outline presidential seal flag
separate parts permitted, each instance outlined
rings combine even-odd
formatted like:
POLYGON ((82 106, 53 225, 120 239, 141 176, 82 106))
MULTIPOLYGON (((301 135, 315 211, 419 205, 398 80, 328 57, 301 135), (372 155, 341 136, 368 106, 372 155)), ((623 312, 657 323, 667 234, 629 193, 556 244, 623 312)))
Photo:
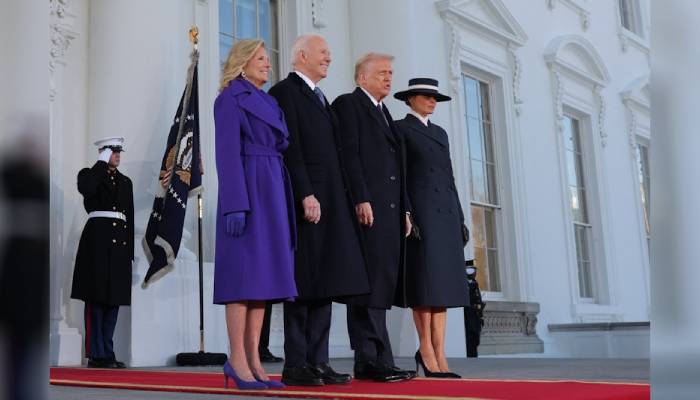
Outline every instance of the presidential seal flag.
POLYGON ((169 132, 166 149, 161 163, 159 181, 169 174, 170 178, 168 186, 158 185, 160 193, 156 194, 143 242, 143 247, 150 265, 142 284, 143 289, 172 270, 181 242, 188 198, 201 192, 202 177, 199 130, 198 91, 197 67, 198 61, 198 53, 195 49, 191 56, 192 62, 188 70, 186 86, 169 132))

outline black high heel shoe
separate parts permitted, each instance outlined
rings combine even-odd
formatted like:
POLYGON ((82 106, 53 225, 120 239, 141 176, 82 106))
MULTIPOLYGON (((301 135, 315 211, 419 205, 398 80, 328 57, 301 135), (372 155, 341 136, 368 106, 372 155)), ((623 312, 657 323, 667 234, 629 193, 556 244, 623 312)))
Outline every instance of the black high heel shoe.
POLYGON ((444 378, 449 377, 444 374, 446 373, 438 372, 433 372, 427 369, 424 363, 421 355, 419 350, 418 350, 415 355, 416 367, 416 373, 420 372, 418 368, 419 364, 422 367, 424 374, 425 377, 440 378, 444 378))

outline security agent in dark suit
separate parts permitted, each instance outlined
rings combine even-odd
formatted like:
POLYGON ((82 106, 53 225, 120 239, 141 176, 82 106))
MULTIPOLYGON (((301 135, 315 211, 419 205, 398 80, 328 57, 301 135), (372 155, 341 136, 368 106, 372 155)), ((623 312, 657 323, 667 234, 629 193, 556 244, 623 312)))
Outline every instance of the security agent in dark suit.
POLYGON ((276 98, 285 115, 290 144, 283 157, 290 174, 297 208, 298 245, 295 255, 295 280, 299 295, 294 302, 284 302, 285 365, 282 374, 282 382, 288 385, 308 385, 341 384, 350 382, 351 375, 338 373, 330 367, 328 351, 332 300, 342 301, 349 296, 368 294, 369 286, 360 240, 360 230, 346 186, 347 180, 343 172, 337 118, 317 84, 327 75, 331 57, 327 43, 320 35, 304 35, 297 38, 291 49, 294 71, 270 89, 269 93, 276 98))
POLYGON ((405 188, 405 161, 403 141, 387 109, 381 102, 390 92, 392 80, 392 56, 374 53, 369 53, 358 60, 355 67, 355 80, 358 86, 354 92, 339 96, 332 105, 340 120, 343 154, 346 165, 357 218, 363 226, 362 237, 366 252, 367 269, 372 293, 347 300, 348 326, 351 345, 355 352, 354 374, 356 379, 369 379, 382 382, 398 381, 415 377, 415 372, 401 370, 395 367, 386 325, 386 310, 395 305, 406 307, 404 253, 405 237, 411 232, 410 211, 405 188))
POLYGON ((124 139, 119 137, 111 137, 94 142, 99 150, 98 161, 90 168, 83 168, 78 175, 78 189, 84 198, 84 206, 88 214, 88 219, 83 230, 79 244, 73 277, 71 298, 85 301, 85 353, 88 360, 88 367, 105 368, 125 368, 124 363, 116 360, 113 348, 113 337, 120 305, 130 305, 131 293, 132 262, 134 258, 133 191, 131 180, 117 170, 120 160, 124 139))

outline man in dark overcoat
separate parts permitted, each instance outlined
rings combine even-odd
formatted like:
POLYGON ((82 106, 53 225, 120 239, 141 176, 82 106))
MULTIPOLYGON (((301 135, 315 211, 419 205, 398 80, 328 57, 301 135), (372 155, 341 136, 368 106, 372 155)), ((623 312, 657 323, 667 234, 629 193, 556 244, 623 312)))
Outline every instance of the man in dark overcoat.
POLYGON ((116 360, 113 348, 113 335, 117 320, 119 306, 131 304, 132 262, 134 258, 133 190, 131 180, 118 170, 124 138, 112 137, 95 142, 99 152, 98 161, 90 168, 83 168, 78 175, 78 189, 84 198, 83 204, 88 214, 88 220, 84 227, 79 244, 74 271, 71 298, 85 301, 85 353, 88 360, 88 367, 107 368, 124 368, 125 364, 116 360))
POLYGON ((386 325, 386 311, 394 305, 405 306, 404 253, 405 237, 410 231, 409 210, 405 187, 404 149, 401 137, 387 108, 381 102, 390 93, 392 80, 392 56, 370 52, 359 59, 355 67, 355 81, 358 86, 353 92, 339 96, 332 105, 340 121, 343 152, 357 217, 363 228, 363 235, 371 293, 351 299, 347 302, 349 336, 355 355, 354 378, 385 382, 409 379, 415 376, 411 371, 402 371, 395 367, 386 325))
POLYGON ((270 89, 269 93, 276 98, 285 115, 290 144, 284 155, 285 164, 290 173, 297 211, 298 243, 295 255, 295 279, 299 296, 295 301, 284 303, 285 364, 281 380, 288 385, 315 385, 349 383, 351 375, 337 373, 330 367, 328 350, 332 300, 342 301, 349 296, 369 293, 369 285, 360 240, 360 231, 348 193, 340 155, 340 143, 337 118, 317 84, 326 77, 331 60, 330 51, 325 40, 318 35, 302 35, 294 43, 291 50, 294 71, 270 89))

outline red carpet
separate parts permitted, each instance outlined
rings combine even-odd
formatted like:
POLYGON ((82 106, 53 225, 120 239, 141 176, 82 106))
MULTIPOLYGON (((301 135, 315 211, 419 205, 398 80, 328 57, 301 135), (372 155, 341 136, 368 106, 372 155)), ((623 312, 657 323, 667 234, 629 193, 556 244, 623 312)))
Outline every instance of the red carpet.
MULTIPOLYGON (((223 373, 131 370, 118 370, 75 368, 50 368, 50 382, 54 385, 196 393, 233 394, 302 398, 353 399, 415 399, 528 400, 564 399, 570 400, 647 400, 651 397, 649 384, 630 383, 567 381, 439 379, 416 378, 410 381, 394 383, 377 383, 366 381, 354 381, 347 385, 330 385, 317 388, 305 387, 290 387, 280 390, 242 391, 235 389, 223 389, 223 373)), ((278 375, 272 377, 279 379, 278 375)))

